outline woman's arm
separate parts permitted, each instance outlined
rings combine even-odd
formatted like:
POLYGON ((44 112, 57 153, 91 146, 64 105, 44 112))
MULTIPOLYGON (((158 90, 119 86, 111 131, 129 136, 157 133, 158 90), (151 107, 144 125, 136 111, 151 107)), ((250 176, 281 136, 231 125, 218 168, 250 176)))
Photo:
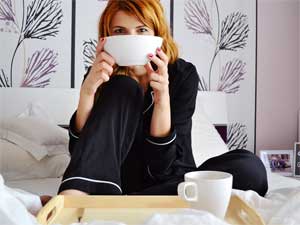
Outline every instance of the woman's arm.
POLYGON ((81 90, 80 93, 80 97, 78 105, 77 110, 75 121, 75 126, 74 128, 77 133, 80 133, 88 118, 93 107, 94 99, 94 95, 89 95, 85 93, 81 90))
POLYGON ((105 52, 103 50, 105 42, 105 38, 102 38, 99 43, 97 47, 96 58, 91 68, 88 73, 88 74, 84 80, 80 90, 80 97, 76 114, 74 130, 75 129, 76 133, 80 133, 88 118, 93 107, 94 102, 95 94, 99 86, 103 83, 108 81, 113 72, 113 66, 115 62, 113 58, 105 52))
POLYGON ((171 128, 171 121, 170 102, 170 98, 168 93, 167 95, 163 97, 164 98, 159 101, 161 103, 157 104, 154 104, 154 107, 151 122, 150 131, 150 135, 154 137, 165 137, 169 135, 171 128))
POLYGON ((144 144, 144 154, 147 165, 148 174, 155 180, 165 181, 174 171, 173 165, 182 165, 193 168, 195 167, 193 160, 191 145, 191 138, 192 118, 195 108, 196 99, 198 91, 198 87, 199 77, 195 67, 191 64, 184 62, 175 67, 181 69, 172 70, 173 76, 177 77, 172 82, 172 95, 170 95, 171 119, 171 127, 169 135, 164 137, 154 137, 150 134, 146 133, 146 136, 144 144))
POLYGON ((147 71, 149 77, 150 85, 154 91, 154 108, 151 121, 150 131, 150 135, 154 137, 165 137, 169 135, 171 128, 171 114, 170 105, 169 86, 168 63, 169 61, 167 56, 162 50, 158 48, 156 52, 159 57, 151 54, 149 56, 150 60, 157 65, 158 68, 155 72, 149 62, 145 67, 147 71))

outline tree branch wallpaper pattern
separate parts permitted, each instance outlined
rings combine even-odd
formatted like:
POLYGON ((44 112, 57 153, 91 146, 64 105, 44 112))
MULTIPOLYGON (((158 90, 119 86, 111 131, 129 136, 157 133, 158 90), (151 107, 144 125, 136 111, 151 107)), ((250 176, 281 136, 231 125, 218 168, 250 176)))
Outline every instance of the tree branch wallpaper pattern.
POLYGON ((25 72, 26 76, 25 76, 23 81, 22 82, 21 87, 45 87, 49 85, 51 79, 50 75, 56 72, 55 68, 58 64, 58 62, 56 61, 58 54, 53 52, 53 50, 47 49, 43 49, 40 51, 36 51, 28 61, 27 67, 25 72))
POLYGON ((233 150, 234 149, 244 149, 247 144, 248 140, 248 136, 246 130, 246 126, 240 123, 232 123, 234 124, 230 124, 228 128, 228 133, 227 137, 228 141, 228 145, 229 149, 233 150))
MULTIPOLYGON (((255 100, 256 20, 256 1, 242 0, 162 0, 167 17, 170 18, 170 24, 173 29, 174 37, 180 48, 181 56, 196 65, 200 77, 199 91, 221 91, 227 93, 228 100, 230 125, 228 129, 229 149, 244 148, 254 151, 255 121, 255 100)), ((0 56, 0 88, 14 87, 47 88, 68 88, 72 87, 79 88, 86 70, 93 63, 97 41, 97 25, 100 15, 107 3, 107 0, 89 0, 87 5, 87 0, 0 0, 0 40, 3 45, 3 52, 0 56)))
MULTIPOLYGON (((2 71, 0 78, 1 87, 49 87, 54 77, 58 71, 59 61, 56 60, 60 54, 57 50, 53 48, 53 38, 57 43, 61 37, 57 39, 61 30, 64 17, 63 8, 67 8, 67 5, 60 0, 32 0, 28 1, 24 0, 20 1, 5 0, 1 0, 0 4, 1 36, 9 41, 9 45, 10 49, 8 51, 13 55, 2 60, 6 62, 0 66, 2 71), (22 70, 19 65, 23 66, 22 70)), ((57 86, 54 82, 52 86, 57 86)), ((64 23, 64 26, 69 25, 64 23)))
POLYGON ((93 63, 95 59, 95 56, 97 44, 97 40, 93 39, 88 40, 90 41, 84 41, 83 45, 84 67, 86 71, 93 63))
MULTIPOLYGON (((215 62, 215 60, 220 51, 238 51, 238 49, 242 49, 246 46, 249 30, 249 26, 247 22, 247 16, 242 14, 239 12, 233 12, 224 19, 221 25, 220 19, 218 1, 214 1, 217 13, 217 34, 214 36, 212 25, 210 21, 210 15, 207 10, 206 2, 203 0, 190 0, 185 2, 185 21, 187 28, 196 34, 208 35, 215 43, 215 51, 210 64, 210 68, 208 76, 208 85, 204 78, 201 79, 200 89, 202 91, 209 91, 213 90, 211 86, 212 68, 215 62), (202 90, 201 88, 208 87, 202 90), (221 26, 221 32, 219 31, 221 26)), ((220 80, 218 91, 223 91, 227 93, 236 93, 240 86, 238 85, 239 81, 243 80, 242 77, 245 73, 243 72, 244 66, 243 62, 236 60, 228 62, 223 70, 223 79, 220 80), (228 83, 229 79, 235 82, 228 83), (235 85, 235 88, 230 88, 231 85, 235 85), (232 65, 236 63, 236 67, 232 65), (222 87, 227 87, 226 89, 222 87)))
POLYGON ((256 42, 256 2, 244 0, 184 0, 175 2, 175 17, 174 25, 175 29, 174 36, 177 41, 181 46, 184 57, 196 64, 200 76, 199 91, 221 91, 227 93, 229 104, 229 114, 230 124, 228 127, 228 145, 231 150, 239 148, 244 148, 254 151, 255 117, 255 56, 256 42), (248 110, 241 114, 241 109, 244 105, 248 105, 248 110), (179 18, 184 17, 184 22, 179 18), (185 41, 187 38, 189 42, 185 41))

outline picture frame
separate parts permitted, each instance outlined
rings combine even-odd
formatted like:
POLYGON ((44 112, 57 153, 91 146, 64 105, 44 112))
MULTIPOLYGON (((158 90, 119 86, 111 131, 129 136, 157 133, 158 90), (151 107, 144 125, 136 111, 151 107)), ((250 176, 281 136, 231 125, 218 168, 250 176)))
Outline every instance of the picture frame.
POLYGON ((294 174, 294 150, 261 150, 260 153, 260 158, 268 171, 279 174, 285 176, 293 176, 294 174))
POLYGON ((300 177, 300 142, 296 142, 294 146, 294 176, 296 177, 300 177))

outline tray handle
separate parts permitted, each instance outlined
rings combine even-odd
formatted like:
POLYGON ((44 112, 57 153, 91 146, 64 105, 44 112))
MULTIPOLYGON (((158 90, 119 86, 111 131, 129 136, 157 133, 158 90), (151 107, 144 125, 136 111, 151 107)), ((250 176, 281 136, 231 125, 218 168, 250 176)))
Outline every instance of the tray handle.
POLYGON ((63 208, 64 206, 64 196, 62 196, 58 195, 51 199, 39 212, 37 216, 37 222, 42 225, 47 225, 51 224, 56 217, 63 208))
POLYGON ((238 196, 236 195, 232 195, 231 198, 229 206, 227 212, 226 217, 226 221, 230 223, 230 224, 249 225, 254 225, 252 224, 259 225, 266 225, 263 219, 257 212, 257 211, 245 202, 238 196))

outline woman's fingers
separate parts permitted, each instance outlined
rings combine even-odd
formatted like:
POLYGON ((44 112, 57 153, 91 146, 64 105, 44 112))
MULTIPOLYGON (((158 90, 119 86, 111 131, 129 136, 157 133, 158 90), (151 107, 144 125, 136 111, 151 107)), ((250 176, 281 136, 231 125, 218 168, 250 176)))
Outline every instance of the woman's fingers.
POLYGON ((97 64, 103 61, 107 62, 110 66, 112 66, 116 63, 115 62, 114 58, 107 53, 103 51, 100 53, 99 53, 94 62, 94 64, 97 64))
POLYGON ((163 92, 166 88, 166 86, 159 82, 154 81, 150 81, 150 85, 153 89, 154 90, 161 92, 163 92))
POLYGON ((158 55, 149 54, 148 56, 151 61, 156 64, 158 68, 159 74, 163 75, 167 75, 168 65, 169 60, 167 55, 159 48, 156 50, 157 54, 158 55))
POLYGON ((160 59, 167 65, 168 65, 169 61, 169 59, 167 55, 160 49, 162 48, 157 48, 157 50, 156 51, 160 59))
POLYGON ((105 82, 106 82, 110 79, 110 75, 111 76, 113 72, 113 68, 105 62, 103 60, 102 62, 98 64, 96 70, 96 74, 97 80, 100 79, 101 79, 105 82))
POLYGON ((147 74, 150 74, 154 72, 154 71, 150 62, 149 62, 144 66, 147 72, 147 74))
POLYGON ((109 74, 107 75, 111 75, 113 72, 113 67, 106 62, 104 61, 101 62, 96 65, 96 71, 98 71, 98 72, 102 70, 104 70, 109 74))
POLYGON ((149 80, 152 81, 163 83, 167 82, 166 81, 166 79, 162 76, 158 74, 153 72, 153 74, 152 72, 149 76, 149 80))
POLYGON ((101 79, 105 82, 109 81, 110 77, 107 73, 107 72, 103 70, 104 71, 100 71, 99 75, 100 79, 101 79))
POLYGON ((149 77, 150 85, 153 89, 155 91, 155 95, 158 100, 161 98, 156 96, 162 96, 166 94, 164 93, 168 93, 169 82, 168 67, 168 63, 169 61, 167 56, 161 49, 157 49, 157 55, 149 54, 148 56, 151 61, 152 62, 157 65, 157 70, 154 71, 152 66, 150 62, 149 63, 145 65, 146 70, 149 77))
POLYGON ((92 83, 93 83, 97 84, 100 80, 101 84, 102 82, 106 82, 110 79, 110 75, 109 74, 106 70, 102 69, 98 69, 100 70, 95 71, 92 78, 91 77, 92 81, 91 79, 92 83))
POLYGON ((98 82, 98 80, 102 80, 102 81, 106 82, 110 79, 110 75, 112 75, 114 69, 113 68, 115 61, 108 53, 104 52, 104 50, 105 38, 101 38, 97 46, 96 51, 96 58, 93 64, 93 74, 94 81, 98 82))
POLYGON ((106 40, 105 38, 101 38, 96 48, 96 58, 94 62, 94 64, 96 64, 102 61, 105 61, 112 66, 116 63, 115 62, 114 58, 104 51, 104 47, 106 40))
POLYGON ((157 65, 158 69, 158 70, 163 71, 165 70, 166 64, 159 58, 155 55, 151 54, 148 55, 148 56, 151 61, 157 65))
POLYGON ((150 85, 153 89, 153 90, 158 91, 162 93, 166 91, 167 88, 168 90, 169 79, 168 81, 168 76, 163 76, 155 72, 151 72, 149 75, 150 85))
POLYGON ((104 45, 106 40, 104 39, 106 38, 100 38, 100 40, 98 42, 96 49, 96 58, 104 49, 104 45))

